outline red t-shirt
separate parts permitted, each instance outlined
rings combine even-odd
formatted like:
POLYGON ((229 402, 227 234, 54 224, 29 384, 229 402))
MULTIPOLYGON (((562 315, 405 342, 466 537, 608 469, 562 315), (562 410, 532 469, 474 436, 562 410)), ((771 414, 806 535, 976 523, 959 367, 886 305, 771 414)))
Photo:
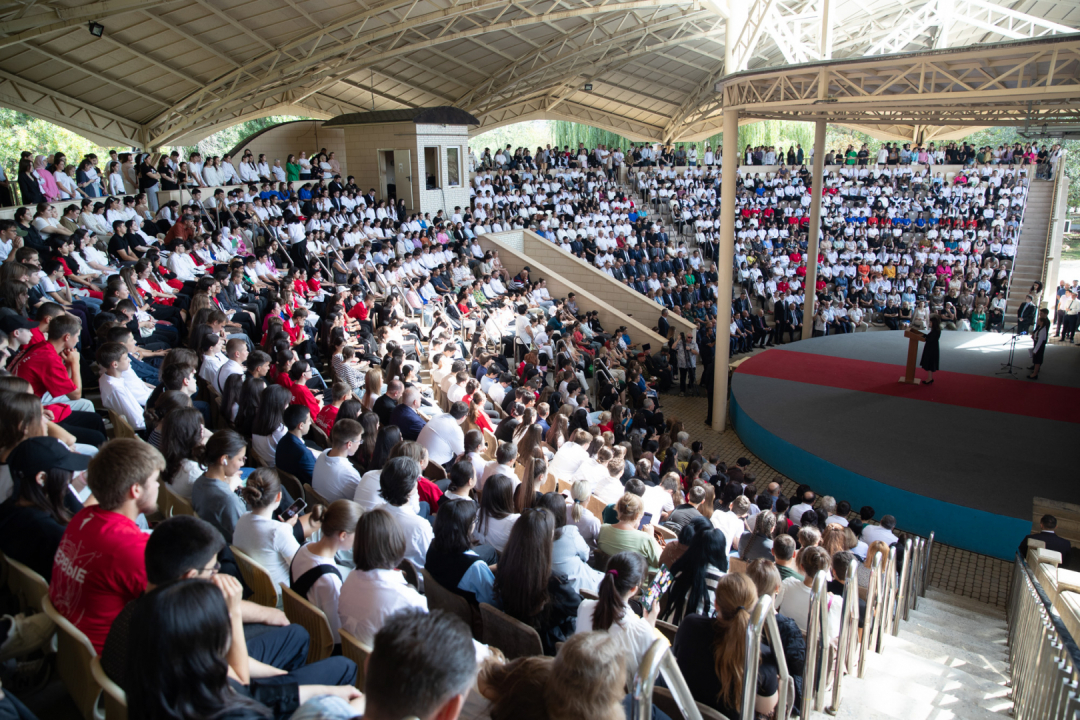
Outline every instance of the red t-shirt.
POLYGON ((315 425, 319 427, 329 437, 331 434, 333 425, 337 416, 339 408, 332 405, 326 405, 319 413, 315 420, 315 425))
POLYGON ((118 513, 104 510, 98 506, 90 506, 78 512, 68 524, 56 554, 50 585, 50 600, 57 610, 87 636, 99 654, 114 620, 126 604, 144 594, 147 583, 144 554, 149 535, 142 532, 132 520, 118 513))
POLYGON ((44 341, 28 348, 27 352, 17 359, 9 371, 31 383, 34 394, 42 398, 47 391, 55 398, 63 397, 69 393, 77 390, 77 386, 71 379, 66 365, 51 343, 44 341))
POLYGON ((420 501, 427 501, 432 512, 437 512, 439 500, 443 494, 436 484, 421 476, 418 480, 417 489, 420 501))
POLYGON ((291 389, 293 400, 293 404, 304 405, 310 410, 311 417, 317 419, 320 413, 320 406, 307 386, 302 383, 292 383, 291 389))
POLYGON ((357 303, 348 311, 347 316, 362 321, 367 320, 369 309, 362 301, 357 303))

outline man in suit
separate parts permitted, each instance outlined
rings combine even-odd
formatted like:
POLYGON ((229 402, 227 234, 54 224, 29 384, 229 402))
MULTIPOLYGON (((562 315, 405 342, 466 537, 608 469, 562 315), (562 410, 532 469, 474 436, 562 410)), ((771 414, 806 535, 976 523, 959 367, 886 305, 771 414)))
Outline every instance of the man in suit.
POLYGON ((782 344, 782 340, 783 334, 787 327, 790 318, 785 304, 783 299, 778 299, 774 306, 774 325, 775 339, 778 344, 782 344))
POLYGON ((381 425, 387 425, 391 424, 391 417, 398 404, 398 399, 401 397, 404 390, 404 386, 401 380, 395 378, 387 384, 387 391, 377 398, 372 409, 379 418, 381 425))
POLYGON ((1033 302, 1032 295, 1027 295, 1025 299, 1021 304, 1017 312, 1017 333, 1020 334, 1030 331, 1035 321, 1037 309, 1033 302))
POLYGON ((666 308, 661 311, 661 315, 658 321, 657 330, 658 334, 665 338, 670 337, 670 323, 668 319, 669 310, 666 308))
POLYGON ((1048 550, 1060 552, 1063 566, 1067 563, 1071 549, 1071 542, 1057 535, 1055 531, 1057 523, 1056 517, 1046 514, 1040 520, 1041 532, 1031 534, 1024 538, 1019 547, 1020 554, 1026 558, 1029 540, 1038 540, 1043 542, 1048 550))
POLYGON ((404 390, 401 403, 394 409, 390 416, 391 424, 398 426, 403 439, 415 441, 426 422, 416 413, 421 404, 421 398, 419 390, 415 387, 411 387, 404 390))

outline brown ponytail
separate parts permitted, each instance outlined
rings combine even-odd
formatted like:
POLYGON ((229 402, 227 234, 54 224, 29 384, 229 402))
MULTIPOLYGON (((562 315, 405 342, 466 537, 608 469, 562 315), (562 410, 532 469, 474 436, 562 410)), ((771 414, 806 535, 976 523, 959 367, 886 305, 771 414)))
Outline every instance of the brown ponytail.
POLYGON ((714 669, 721 688, 717 699, 732 708, 741 708, 746 644, 746 631, 750 616, 758 598, 756 586, 747 574, 731 573, 719 578, 715 592, 717 615, 714 621, 714 669))
POLYGON ((264 508, 275 502, 277 496, 281 489, 280 479, 276 470, 272 468, 257 468, 248 478, 245 486, 241 491, 241 497, 251 510, 264 508))
POLYGON ((640 586, 646 570, 646 560, 639 554, 632 551, 625 551, 616 554, 609 559, 606 570, 599 587, 599 598, 593 614, 593 630, 609 630, 612 625, 622 619, 625 609, 624 596, 640 586))

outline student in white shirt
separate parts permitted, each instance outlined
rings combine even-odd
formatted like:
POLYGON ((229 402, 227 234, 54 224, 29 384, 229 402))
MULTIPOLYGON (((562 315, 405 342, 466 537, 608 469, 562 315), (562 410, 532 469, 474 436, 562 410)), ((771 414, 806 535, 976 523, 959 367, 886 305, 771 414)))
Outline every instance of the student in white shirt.
POLYGON ((118 342, 104 343, 98 350, 95 358, 102 371, 99 381, 102 405, 106 408, 125 418, 134 430, 142 430, 146 428, 143 411, 146 400, 141 403, 123 376, 124 371, 130 371, 130 359, 125 346, 118 342))
POLYGON ((359 422, 346 418, 334 422, 332 429, 331 448, 317 458, 312 477, 312 488, 329 502, 345 499, 353 500, 362 478, 350 460, 360 446, 362 428, 359 422))
POLYGON ((628 601, 638 593, 648 567, 645 557, 635 552, 625 551, 616 554, 608 560, 605 573, 599 588, 599 600, 583 600, 578 608, 575 634, 594 632, 606 632, 624 652, 628 683, 632 684, 632 679, 644 656, 656 639, 655 626, 660 610, 659 597, 643 617, 639 617, 628 605, 628 601))
POLYGON ((479 543, 490 545, 500 552, 504 550, 514 524, 521 515, 514 512, 514 484, 512 477, 500 472, 489 479, 481 496, 480 510, 473 536, 479 543))
POLYGON ((219 372, 226 362, 226 358, 221 352, 224 346, 223 338, 219 335, 211 332, 204 335, 199 349, 202 357, 199 375, 206 383, 221 392, 217 385, 219 372))
POLYGON ((243 375, 245 371, 244 364, 248 357, 249 351, 245 342, 237 337, 227 341, 225 347, 225 357, 227 358, 221 366, 213 383, 219 394, 223 394, 226 383, 231 376, 235 374, 243 375))
POLYGON ((396 569, 406 556, 408 546, 407 533, 386 506, 363 514, 356 527, 353 558, 356 568, 343 583, 338 602, 339 627, 369 646, 373 644, 375 636, 389 617, 401 610, 414 608, 427 612, 427 599, 405 581, 403 574, 396 569))
POLYGON ((445 465, 453 459, 464 453, 464 434, 461 426, 468 413, 468 405, 458 400, 451 405, 450 412, 432 417, 420 432, 417 441, 428 450, 430 460, 440 465, 445 465))
POLYGON ((290 568, 291 588, 324 612, 331 629, 335 644, 340 642, 339 600, 343 584, 350 572, 349 568, 336 564, 337 556, 352 557, 356 528, 362 514, 361 508, 349 500, 339 500, 330 504, 322 520, 321 526, 322 538, 318 541, 306 544, 295 554, 290 568))
MULTIPOLYGON (((781 592, 777 604, 777 611, 794 620, 805 636, 809 617, 811 590, 815 576, 821 571, 829 572, 831 565, 831 560, 827 551, 822 546, 812 546, 801 549, 796 557, 797 568, 805 575, 801 581, 798 577, 789 577, 781 583, 781 592)), ((842 598, 829 593, 827 599, 831 641, 835 642, 839 634, 840 622, 842 615, 842 598)))
MULTIPOLYGON (((267 570, 273 580, 275 588, 280 583, 290 583, 290 565, 300 545, 294 533, 294 526, 301 521, 298 514, 286 522, 273 519, 272 514, 279 506, 282 496, 281 484, 276 471, 268 468, 261 468, 254 471, 246 480, 246 484, 241 490, 241 497, 251 510, 237 520, 233 535, 233 544, 267 570)), ((312 514, 312 520, 319 522, 326 508, 320 506, 312 514)))
POLYGON ((401 456, 389 459, 380 471, 380 495, 387 502, 383 507, 398 523, 405 534, 406 542, 405 556, 418 569, 423 568, 428 548, 433 538, 432 524, 426 519, 417 514, 414 503, 417 493, 417 482, 421 474, 421 464, 410 457, 401 456))

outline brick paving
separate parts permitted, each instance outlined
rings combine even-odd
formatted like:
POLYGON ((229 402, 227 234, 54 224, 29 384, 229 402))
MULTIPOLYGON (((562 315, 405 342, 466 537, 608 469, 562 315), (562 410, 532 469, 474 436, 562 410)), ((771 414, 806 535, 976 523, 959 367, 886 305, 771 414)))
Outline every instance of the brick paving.
MULTIPOLYGON (((1003 609, 1006 603, 1011 574, 1011 563, 935 542, 931 557, 930 585, 946 591, 977 600, 1003 609)), ((691 438, 703 442, 706 455, 716 452, 722 461, 731 465, 742 456, 752 461, 749 470, 755 474, 757 486, 760 492, 772 481, 780 481, 785 497, 795 493, 798 483, 773 469, 749 451, 730 427, 722 433, 718 433, 704 423, 707 411, 707 400, 703 397, 679 397, 675 395, 661 395, 661 403, 665 418, 675 418, 682 421, 691 438)))

